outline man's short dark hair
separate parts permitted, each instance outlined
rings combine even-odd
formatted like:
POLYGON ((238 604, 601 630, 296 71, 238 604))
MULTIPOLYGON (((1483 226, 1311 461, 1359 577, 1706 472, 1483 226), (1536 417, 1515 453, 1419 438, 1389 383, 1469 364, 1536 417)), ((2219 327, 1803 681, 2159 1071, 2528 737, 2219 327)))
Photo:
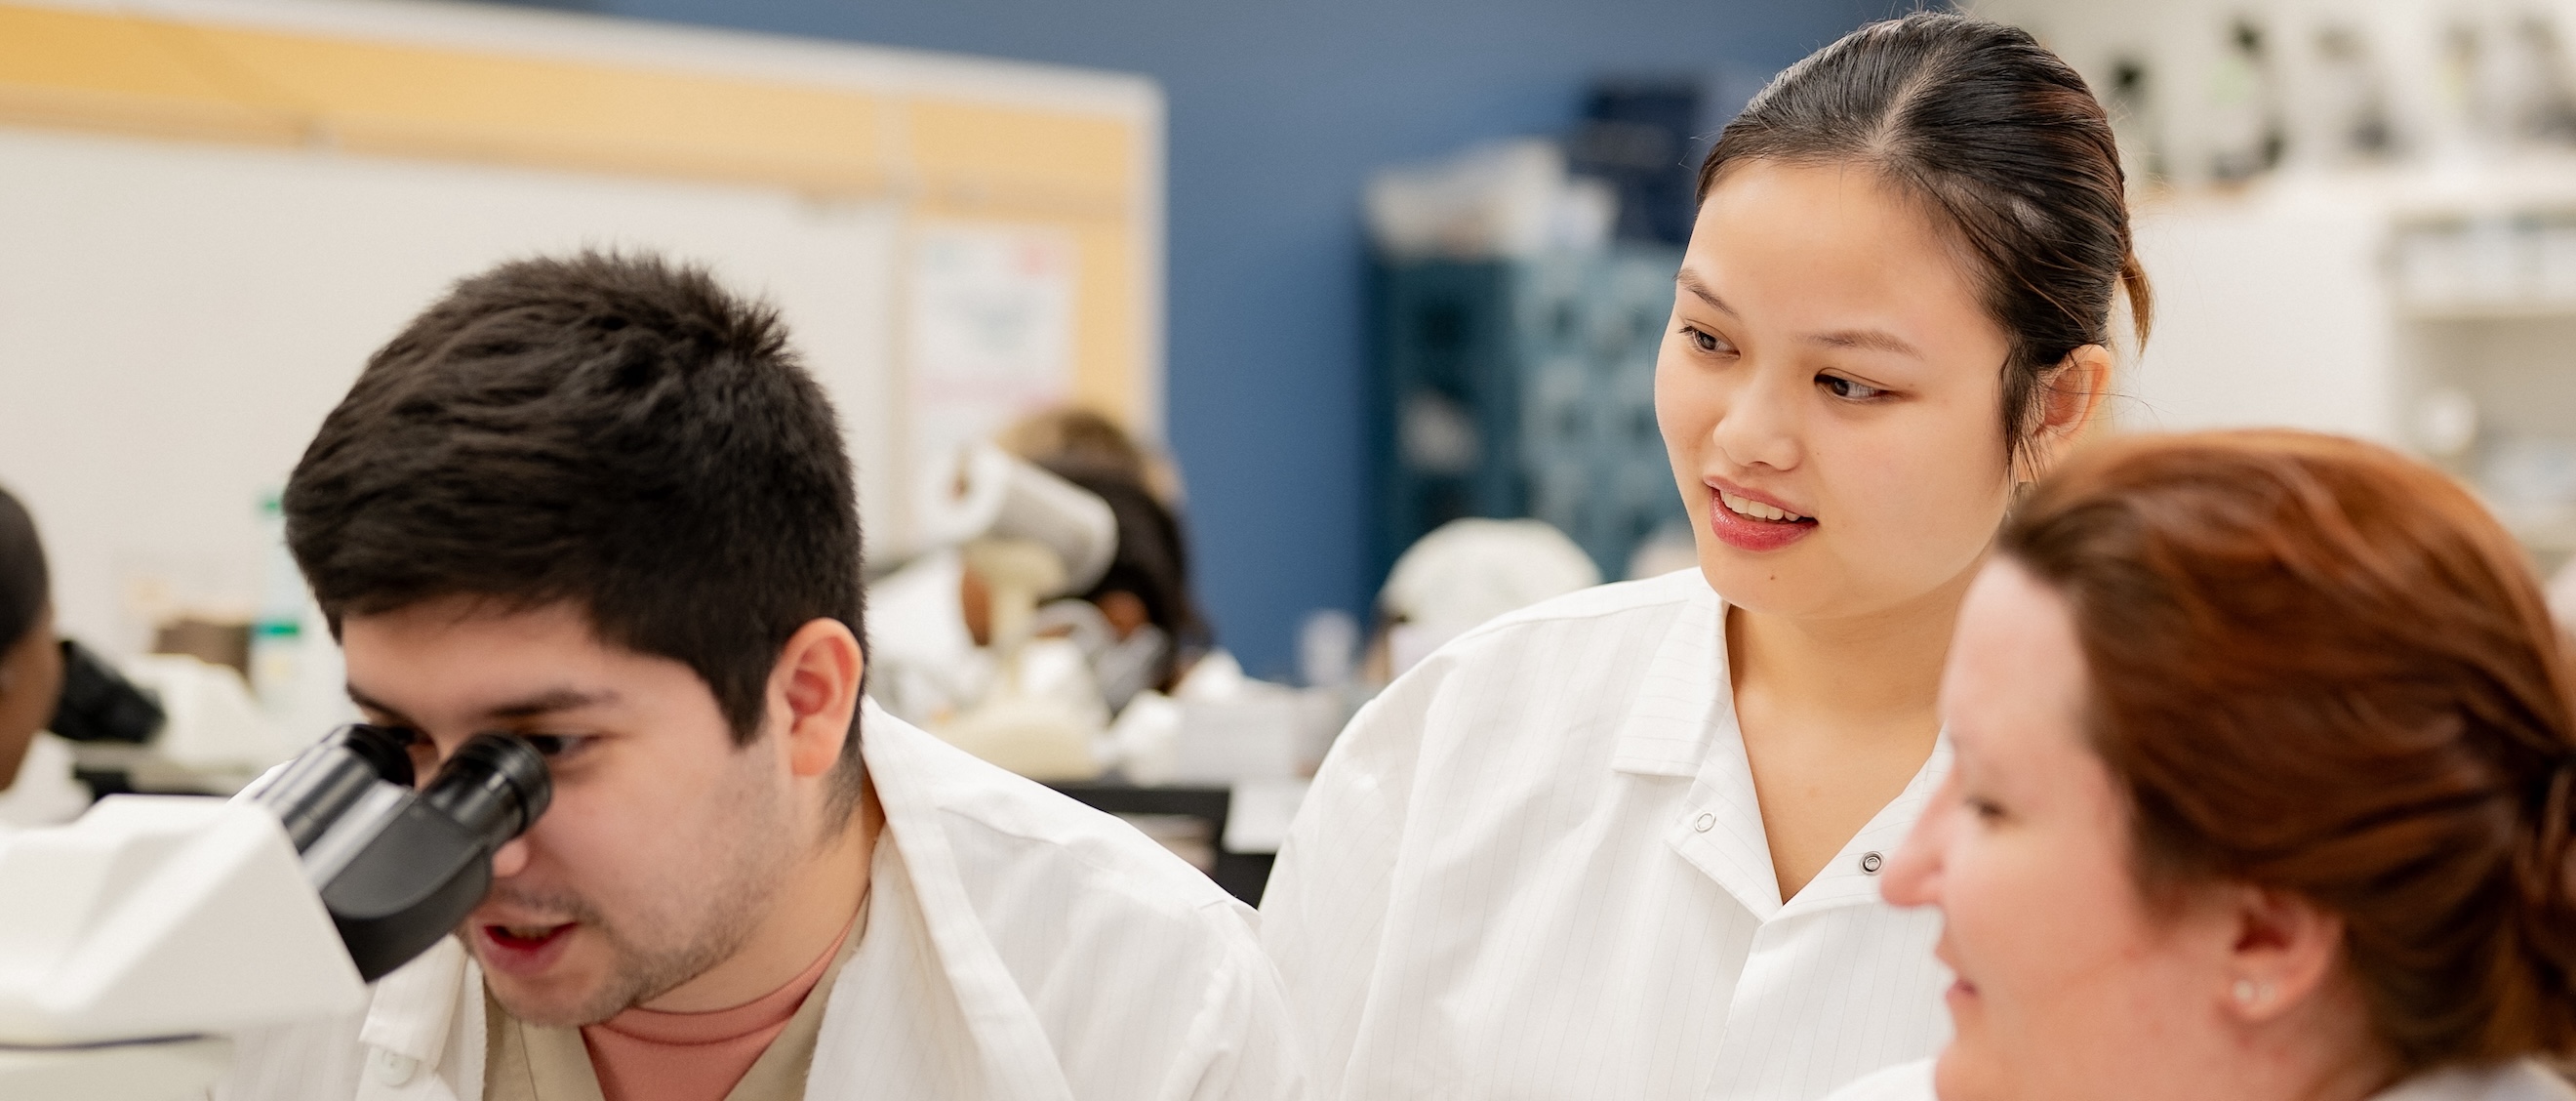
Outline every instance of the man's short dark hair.
MULTIPOLYGON (((604 642, 686 663, 708 684, 739 745, 758 737, 769 675, 786 640, 812 619, 838 619, 864 642, 861 537, 852 472, 831 403, 792 351, 775 309, 728 295, 705 270, 646 255, 590 253, 510 262, 462 281, 375 354, 308 448, 283 494, 289 544, 335 633, 346 615, 375 615, 453 595, 492 598, 514 607, 579 604, 604 642)), ((834 785, 845 810, 859 790, 856 721, 834 785)))

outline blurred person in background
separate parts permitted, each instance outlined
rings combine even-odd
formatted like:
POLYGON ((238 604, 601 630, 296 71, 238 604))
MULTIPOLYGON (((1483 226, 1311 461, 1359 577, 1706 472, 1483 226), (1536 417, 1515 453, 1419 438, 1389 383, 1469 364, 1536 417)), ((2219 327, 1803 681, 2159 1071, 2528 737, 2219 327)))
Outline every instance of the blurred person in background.
POLYGON ((1005 428, 995 441, 1006 450, 1065 477, 1082 476, 1126 482, 1141 486, 1166 508, 1177 513, 1184 497, 1179 470, 1158 450, 1148 449, 1107 416, 1079 406, 1063 406, 1033 413, 1005 428))
POLYGON ((77 817, 91 802, 91 792, 73 777, 70 745, 43 731, 55 714, 64 680, 64 652, 55 632, 47 563, 32 517, 15 496, 0 488, 0 829, 56 824, 77 817))
POLYGON ((1315 778, 1264 898, 1264 930, 1333 1097, 1805 1099, 1935 1050, 1948 1033, 1934 917, 1885 904, 1876 877, 1948 769, 1935 701, 1954 617, 2018 486, 2049 470, 2091 421, 2110 373, 2113 305, 2125 288, 2143 336, 2149 297, 2133 252, 2119 159, 2103 109, 2076 73, 2021 30, 1950 14, 1919 14, 1859 30, 1785 71, 1726 128, 1700 170, 1698 210, 1656 370, 1656 411, 1697 545, 1699 570, 1592 589, 1535 605, 1464 634, 1400 678, 1354 719, 1315 778))
MULTIPOLYGON (((1106 574, 1079 598, 1085 608, 1061 600, 1040 611, 1040 629, 1071 635, 1089 656, 1103 696, 1113 713, 1146 688, 1169 693, 1194 662, 1214 646, 1213 634, 1193 594, 1186 537, 1178 512, 1179 477, 1169 464, 1150 454, 1110 419, 1085 409, 1063 408, 1034 414, 1005 429, 997 441, 1010 451, 1105 501, 1116 519, 1116 550, 1106 574)), ((971 570, 963 592, 969 625, 985 620, 971 570)))
POLYGON ((2019 508, 1963 607, 1941 699, 1958 764, 1884 876, 1888 900, 1944 917, 1939 955, 1958 975, 1947 996, 1957 1033, 1936 1061, 1892 1069, 1845 1088, 1835 1101, 2105 1101, 2220 1097, 2241 1101, 2568 1101, 2576 1092, 2532 1061, 2576 1051, 2576 679, 2524 552, 2471 495, 2436 471, 2374 445, 2300 432, 2248 432, 2123 440, 2074 461, 2019 508))

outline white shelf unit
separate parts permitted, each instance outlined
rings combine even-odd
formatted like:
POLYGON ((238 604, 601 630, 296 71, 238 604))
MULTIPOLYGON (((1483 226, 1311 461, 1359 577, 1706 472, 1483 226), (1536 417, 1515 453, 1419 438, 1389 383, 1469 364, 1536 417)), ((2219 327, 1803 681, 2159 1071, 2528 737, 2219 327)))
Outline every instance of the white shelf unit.
POLYGON ((2498 176, 2555 178, 2557 186, 2465 186, 2455 173, 2292 173, 2237 190, 2143 201, 2137 215, 2142 259, 2157 289, 2157 324, 2150 343, 2126 370, 2115 411, 2123 426, 2154 431, 2286 424, 2382 441, 2430 459, 2475 485, 2545 567, 2576 554, 2576 300, 2538 260, 2540 234, 2576 221, 2576 165, 2556 163, 2544 175, 2498 168, 2498 176), (2407 266, 2408 251, 2444 234, 2477 239, 2460 247, 2471 259, 2444 275, 2407 266), (2439 423, 2464 400, 2475 411, 2473 436, 2439 423))
POLYGON ((2163 173, 2135 202, 2141 256, 2158 292, 2154 338, 2126 367, 2116 413, 2127 427, 2172 430, 2276 424, 2351 434, 2394 445, 2437 462, 2477 487, 2547 569, 2576 554, 2576 151, 2526 130, 2530 98, 2576 70, 2576 0, 2177 0, 2149 6, 2117 0, 1968 0, 1967 9, 2026 27, 2080 71, 2112 108, 2133 181, 2163 173), (2228 157, 2265 131, 2280 143, 2277 166, 2233 185, 2228 157), (2355 111, 2367 103, 2383 122, 2390 142, 2377 161, 2353 147, 2355 111))

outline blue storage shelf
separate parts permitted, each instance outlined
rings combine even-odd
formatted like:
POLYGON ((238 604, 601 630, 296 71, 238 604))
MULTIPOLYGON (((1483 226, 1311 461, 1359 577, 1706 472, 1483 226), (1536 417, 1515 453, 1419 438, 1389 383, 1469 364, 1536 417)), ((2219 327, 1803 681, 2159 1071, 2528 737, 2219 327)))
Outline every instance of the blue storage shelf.
POLYGON ((1439 524, 1461 517, 1538 517, 1567 532, 1613 580, 1622 576, 1636 545, 1657 529, 1685 519, 1653 411, 1653 366, 1671 306, 1679 248, 1626 244, 1598 253, 1508 261, 1410 261, 1377 265, 1371 283, 1374 382, 1370 414, 1374 487, 1372 561, 1381 580, 1403 549, 1439 524))

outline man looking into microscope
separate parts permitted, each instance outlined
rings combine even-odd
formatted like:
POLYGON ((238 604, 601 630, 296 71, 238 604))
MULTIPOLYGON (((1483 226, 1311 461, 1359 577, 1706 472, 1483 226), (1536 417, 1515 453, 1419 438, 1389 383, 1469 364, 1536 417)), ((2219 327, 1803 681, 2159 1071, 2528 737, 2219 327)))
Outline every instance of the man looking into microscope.
POLYGON ((1132 829, 967 756, 865 702, 859 525, 850 467, 832 409, 770 310, 731 298, 704 273, 648 258, 592 255, 510 263, 462 282, 378 352, 307 450, 284 495, 291 548, 346 649, 350 695, 373 722, 409 731, 423 775, 477 731, 510 730, 549 754, 553 807, 494 857, 495 888, 454 937, 379 983, 363 1017, 248 1037, 223 1097, 605 1098, 609 1101, 708 1101, 794 1097, 1278 1098, 1304 1091, 1276 985, 1239 904, 1132 829))

